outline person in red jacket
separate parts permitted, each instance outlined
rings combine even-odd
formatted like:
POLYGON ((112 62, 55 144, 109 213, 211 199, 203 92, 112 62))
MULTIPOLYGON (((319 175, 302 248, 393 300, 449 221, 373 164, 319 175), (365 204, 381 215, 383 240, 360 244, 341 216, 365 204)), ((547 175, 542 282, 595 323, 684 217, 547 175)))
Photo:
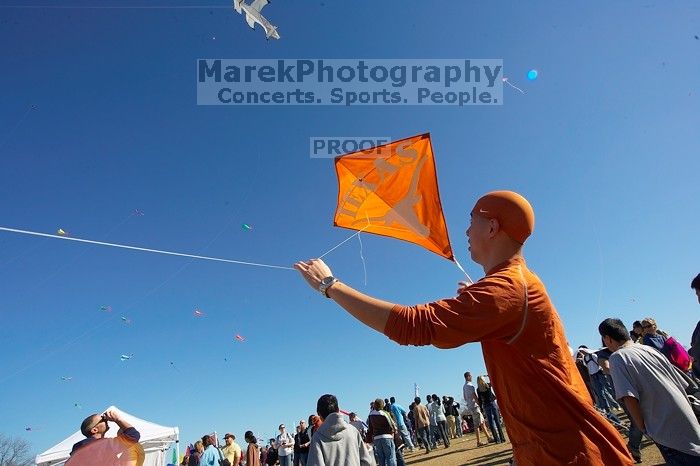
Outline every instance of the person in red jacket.
POLYGON ((481 342, 486 366, 501 405, 502 414, 512 441, 516 465, 559 466, 565 465, 628 466, 634 464, 619 433, 596 410, 570 355, 562 323, 540 279, 528 269, 522 253, 523 245, 534 229, 534 210, 525 198, 511 191, 495 191, 478 199, 471 213, 471 223, 467 231, 472 259, 483 267, 485 277, 472 284, 461 283, 456 297, 415 306, 402 306, 365 295, 335 278, 327 265, 319 259, 296 263, 295 267, 312 287, 322 292, 362 322, 402 345, 431 345, 441 348, 454 348, 469 342, 481 342))

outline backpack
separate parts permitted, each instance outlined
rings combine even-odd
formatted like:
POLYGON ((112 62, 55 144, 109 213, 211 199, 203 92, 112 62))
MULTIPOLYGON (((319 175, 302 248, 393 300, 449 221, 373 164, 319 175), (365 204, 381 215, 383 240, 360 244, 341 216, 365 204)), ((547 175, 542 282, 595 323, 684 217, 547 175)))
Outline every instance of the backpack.
POLYGON ((689 355, 685 348, 677 341, 673 337, 669 336, 665 341, 661 350, 661 351, 669 360, 672 364, 684 372, 687 372, 690 368, 691 364, 691 360, 689 355))
POLYGON ((219 459, 218 461, 220 466, 233 466, 230 461, 226 458, 223 457, 221 449, 217 448, 217 450, 219 454, 219 459))

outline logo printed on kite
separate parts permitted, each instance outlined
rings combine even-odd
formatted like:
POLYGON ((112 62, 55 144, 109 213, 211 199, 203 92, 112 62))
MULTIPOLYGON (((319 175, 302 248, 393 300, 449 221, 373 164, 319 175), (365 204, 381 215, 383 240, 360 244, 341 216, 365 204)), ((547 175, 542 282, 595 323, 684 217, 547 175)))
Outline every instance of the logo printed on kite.
POLYGON ((418 217, 415 208, 422 198, 418 193, 418 185, 424 160, 412 146, 411 141, 406 141, 399 144, 386 159, 380 158, 372 160, 372 167, 361 177, 353 181, 351 187, 342 198, 344 202, 339 208, 339 212, 355 217, 352 224, 364 225, 368 222, 382 224, 387 227, 394 228, 405 228, 422 237, 428 237, 430 233, 430 228, 422 223, 418 217), (365 216, 361 216, 363 204, 385 184, 390 185, 387 181, 388 175, 404 174, 401 170, 410 171, 410 184, 405 194, 393 202, 383 215, 371 216, 365 211, 365 216), (378 173, 380 179, 375 183, 368 182, 365 178, 378 173))

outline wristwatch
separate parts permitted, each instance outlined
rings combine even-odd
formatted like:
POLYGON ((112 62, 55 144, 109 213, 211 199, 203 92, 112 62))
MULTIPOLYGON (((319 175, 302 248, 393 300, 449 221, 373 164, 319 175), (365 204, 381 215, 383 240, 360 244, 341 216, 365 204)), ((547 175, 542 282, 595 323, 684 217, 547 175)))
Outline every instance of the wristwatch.
POLYGON ((328 298, 330 298, 330 297, 327 292, 327 291, 331 286, 339 281, 338 279, 332 276, 330 276, 321 280, 318 290, 322 294, 328 298))

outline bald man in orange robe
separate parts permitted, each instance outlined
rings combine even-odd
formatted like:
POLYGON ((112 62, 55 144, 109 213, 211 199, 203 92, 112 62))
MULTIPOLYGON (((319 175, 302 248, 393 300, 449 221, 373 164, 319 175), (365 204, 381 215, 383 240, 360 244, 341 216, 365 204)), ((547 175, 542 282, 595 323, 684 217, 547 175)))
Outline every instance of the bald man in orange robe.
POLYGON ((485 362, 512 442, 516 466, 561 466, 565 465, 630 466, 633 462, 623 440, 613 426, 596 411, 570 353, 561 321, 541 281, 527 267, 522 254, 522 246, 534 229, 534 211, 526 199, 512 191, 498 191, 487 194, 478 200, 471 213, 471 223, 467 231, 472 259, 483 267, 486 276, 473 284, 460 283, 457 297, 415 306, 402 306, 370 297, 339 281, 324 262, 318 259, 296 263, 295 267, 311 286, 332 299, 357 319, 402 345, 433 345, 440 348, 453 348, 469 342, 481 341, 485 362))

